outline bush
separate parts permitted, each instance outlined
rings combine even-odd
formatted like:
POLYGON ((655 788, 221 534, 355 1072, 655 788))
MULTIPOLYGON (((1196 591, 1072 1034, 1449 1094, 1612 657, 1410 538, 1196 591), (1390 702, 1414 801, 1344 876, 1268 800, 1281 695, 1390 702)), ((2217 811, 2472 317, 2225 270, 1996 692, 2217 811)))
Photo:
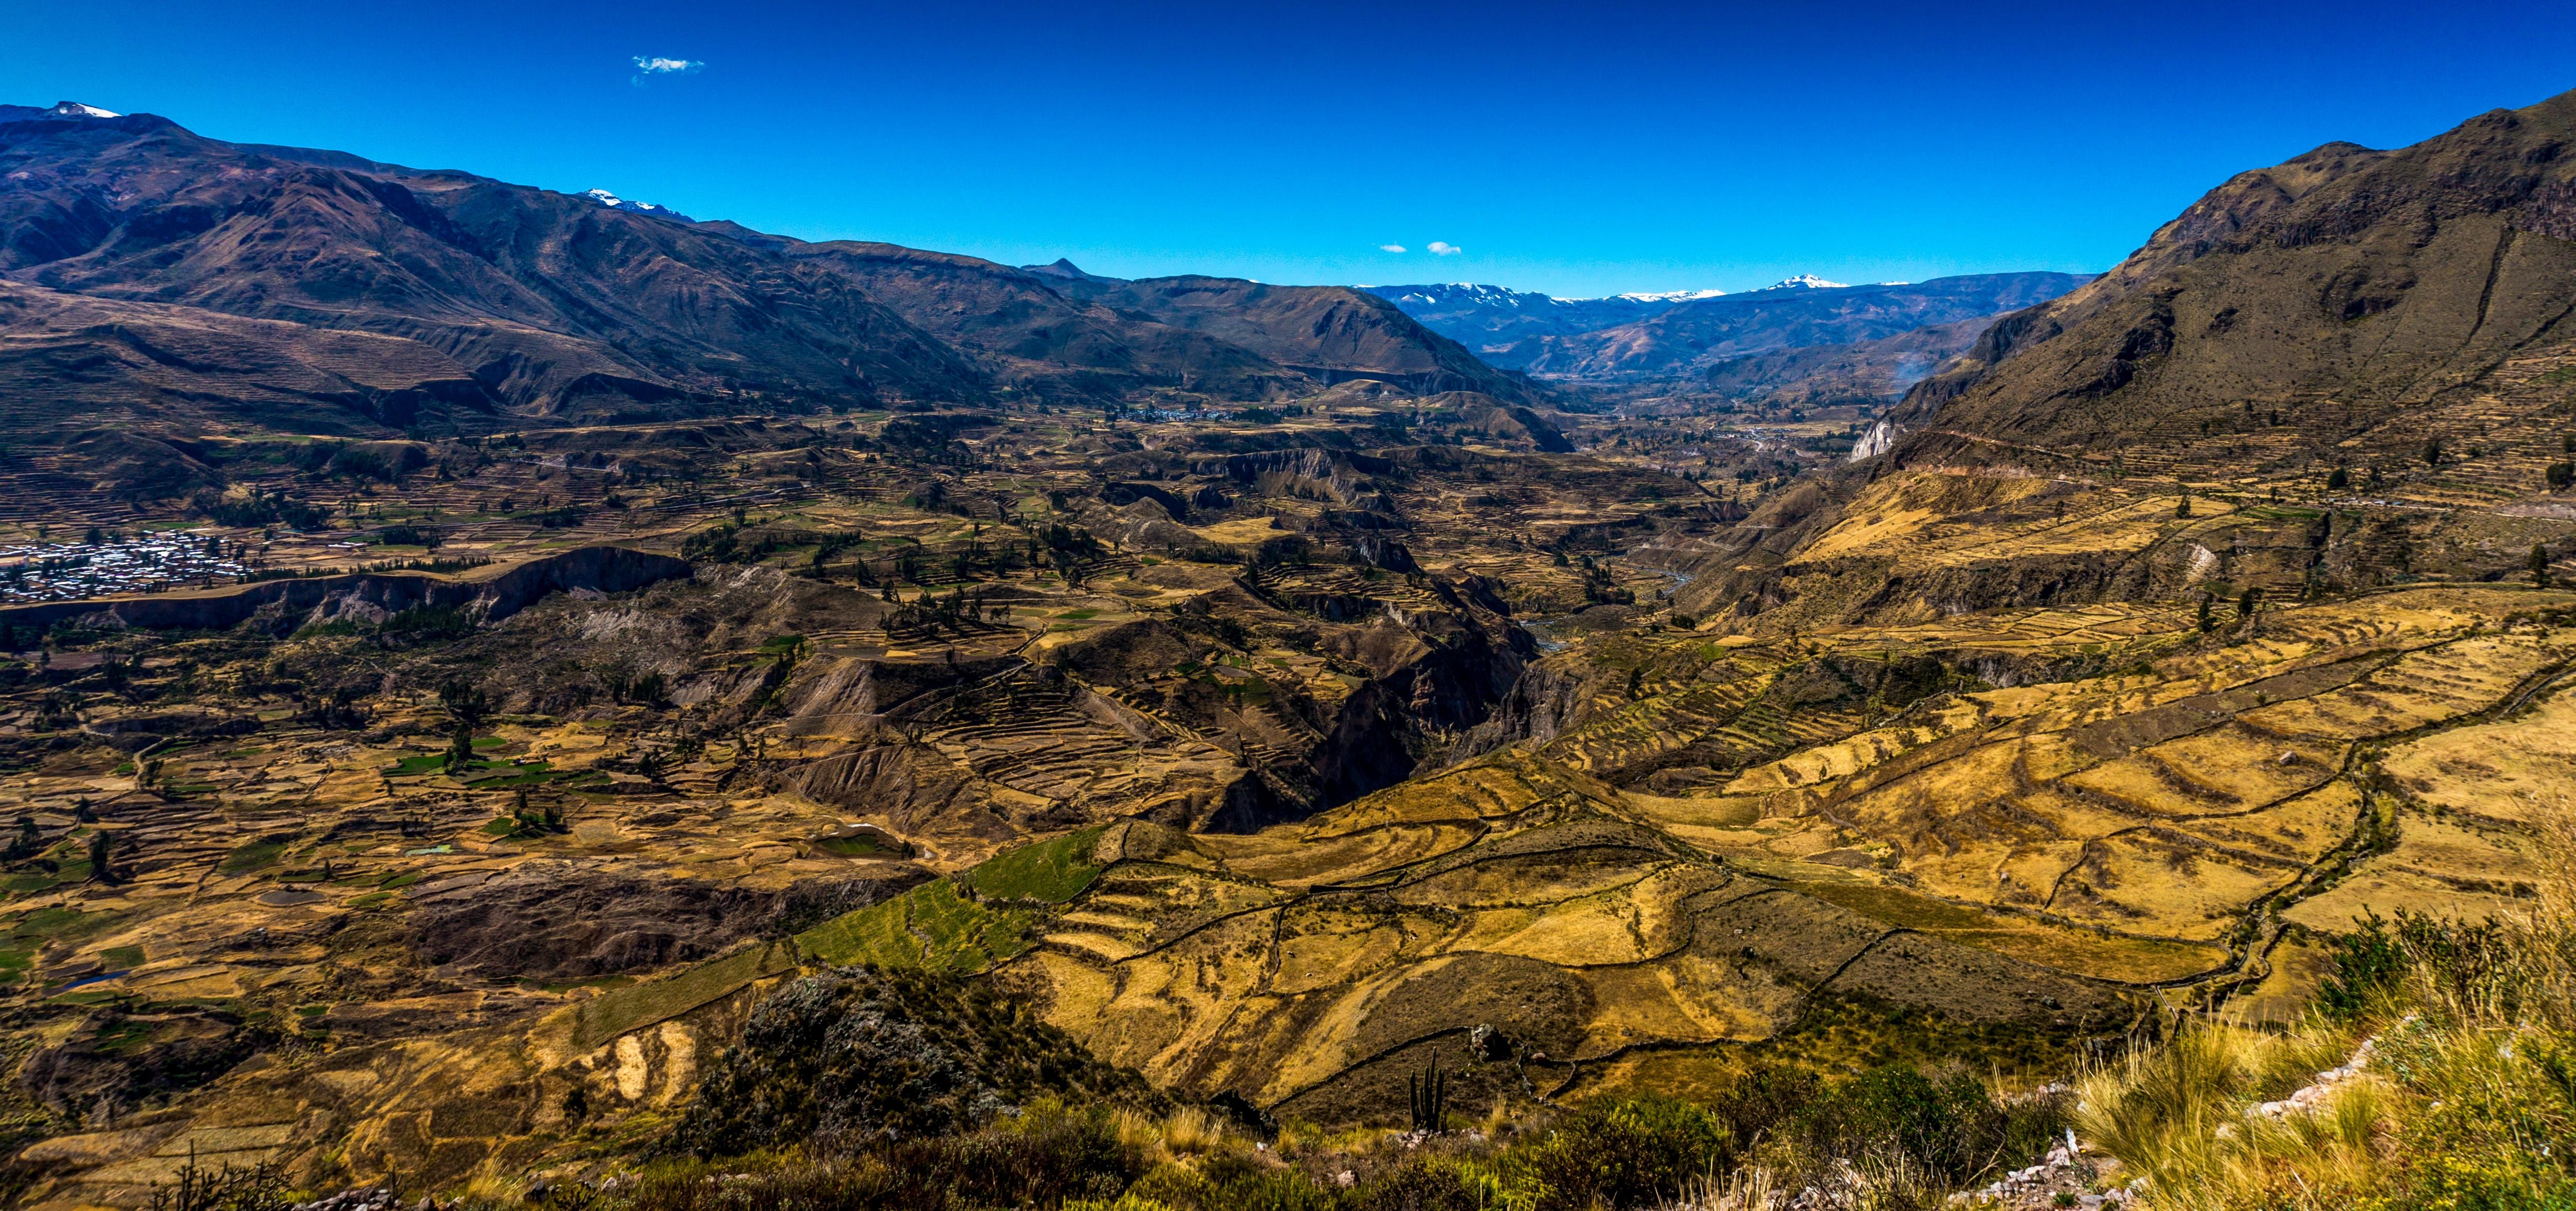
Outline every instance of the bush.
POLYGON ((1508 1205, 1539 1211, 1588 1211, 1597 1205, 1613 1207, 1649 1206, 1681 1196, 1692 1181, 1718 1169, 1731 1155, 1734 1140, 1727 1124, 1707 1109, 1671 1099, 1648 1098, 1594 1106, 1568 1118, 1533 1145, 1506 1152, 1496 1162, 1489 1181, 1508 1205))
POLYGON ((1018 1120, 967 1134, 883 1142, 856 1153, 816 1158, 752 1158, 751 1163, 733 1162, 723 1172, 700 1160, 673 1159, 651 1166, 638 1176, 599 1190, 588 1211, 736 1211, 748 1207, 862 1207, 898 1211, 960 1211, 967 1208, 1080 1206, 1114 1198, 1148 1167, 1140 1151, 1122 1143, 1107 1114, 1042 1110, 1018 1120))
POLYGON ((1333 1211, 1338 1200, 1296 1171, 1231 1152, 1220 1152, 1204 1157, 1194 1167, 1167 1163, 1154 1168, 1127 1190, 1125 1198, 1148 1202, 1180 1211, 1333 1211))
POLYGON ((1996 1170, 2018 1167, 2045 1150, 2065 1122, 2064 1106, 2055 1098, 2036 1098, 2008 1105, 1996 1103, 1981 1080, 1963 1071, 1936 1081, 1910 1066, 1894 1065, 1877 1069, 1838 1087, 1798 1115, 1797 1126, 1814 1156, 1844 1158, 1897 1155, 1938 1182, 1959 1185, 1996 1170))
POLYGON ((1359 1189, 1354 1196, 1355 1211, 1484 1211, 1477 1191, 1455 1164, 1425 1158, 1388 1170, 1359 1189))
POLYGON ((756 1007, 739 1040, 707 1068, 696 1100, 675 1132, 674 1146, 705 1158, 809 1141, 827 1151, 856 1149, 878 1139, 910 1140, 971 1130, 1036 1097, 1071 1094, 1106 1103, 1159 1104, 1160 1099, 1136 1074, 1101 1064, 1063 1032, 1037 1019, 1025 1002, 948 976, 843 967, 792 982, 756 1007))

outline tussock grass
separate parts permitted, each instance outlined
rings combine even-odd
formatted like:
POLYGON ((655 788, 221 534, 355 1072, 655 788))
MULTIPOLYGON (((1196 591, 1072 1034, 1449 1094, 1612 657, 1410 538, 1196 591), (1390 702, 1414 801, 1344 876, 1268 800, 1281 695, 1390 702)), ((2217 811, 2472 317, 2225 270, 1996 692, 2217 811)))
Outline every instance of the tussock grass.
POLYGON ((2284 1034, 2219 1022, 2187 1023, 2161 1043, 2098 1068, 2081 1080, 2076 1129, 2142 1181, 2148 1207, 2175 1211, 2562 1211, 2576 1202, 2576 986, 2576 809, 2562 798, 2534 814, 2540 886, 2510 917, 2471 924, 2401 914, 2394 926, 2368 916, 2338 942, 2338 969, 2311 1020, 2284 1034), (2279 1101, 2308 1074, 2337 1068, 2367 1040, 2367 1060, 2358 1073, 2310 1088, 2302 1104, 2284 1108, 2279 1101))

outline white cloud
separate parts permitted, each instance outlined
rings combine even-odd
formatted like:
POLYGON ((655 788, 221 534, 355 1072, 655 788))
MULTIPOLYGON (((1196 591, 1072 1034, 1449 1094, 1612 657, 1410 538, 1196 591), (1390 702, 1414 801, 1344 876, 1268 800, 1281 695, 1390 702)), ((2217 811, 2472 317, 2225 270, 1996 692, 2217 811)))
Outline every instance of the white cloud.
POLYGON ((1390 243, 1391 244, 1380 245, 1381 251, 1400 254, 1406 252, 1407 248, 1403 245, 1390 243))
POLYGON ((635 56, 632 60, 638 72, 630 81, 639 87, 645 84, 651 77, 659 75, 682 75, 697 74, 704 66, 704 62, 685 59, 659 56, 635 56))
POLYGON ((1463 248, 1443 241, 1434 240, 1427 245, 1427 250, 1436 255, 1443 256, 1457 255, 1463 252, 1463 248))

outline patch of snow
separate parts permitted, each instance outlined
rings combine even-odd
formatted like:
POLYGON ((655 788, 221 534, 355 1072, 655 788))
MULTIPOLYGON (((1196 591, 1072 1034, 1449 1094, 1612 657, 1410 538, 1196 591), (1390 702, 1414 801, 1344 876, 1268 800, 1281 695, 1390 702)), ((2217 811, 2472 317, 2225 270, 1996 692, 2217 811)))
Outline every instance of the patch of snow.
POLYGON ((101 118, 116 118, 124 115, 95 106, 72 101, 60 101, 47 112, 59 116, 101 118))
POLYGON ((1662 292, 1636 292, 1622 293, 1611 297, 1628 301, 1645 303, 1662 302, 1676 303, 1720 297, 1728 293, 1719 289, 1701 289, 1697 290, 1681 290, 1662 292))
POLYGON ((1848 288, 1848 284, 1825 280, 1810 274, 1799 274, 1783 280, 1764 289, 1769 290, 1796 289, 1835 289, 1848 288))
POLYGON ((606 208, 675 219, 686 222, 692 220, 676 211, 656 204, 624 199, 605 189, 593 188, 577 196, 596 202, 606 208))

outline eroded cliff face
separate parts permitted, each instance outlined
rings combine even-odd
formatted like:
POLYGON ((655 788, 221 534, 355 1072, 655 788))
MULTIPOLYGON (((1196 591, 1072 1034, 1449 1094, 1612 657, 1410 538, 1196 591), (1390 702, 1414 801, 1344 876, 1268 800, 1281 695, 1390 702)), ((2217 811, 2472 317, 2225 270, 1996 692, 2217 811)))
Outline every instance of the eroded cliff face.
POLYGON ((1200 574, 1173 589, 1166 611, 1009 653, 929 661, 917 656, 826 656, 803 663, 779 691, 782 742, 770 755, 771 783, 969 851, 1019 837, 1125 816, 1181 827, 1241 832, 1324 810, 1442 764, 1457 736, 1483 722, 1519 676, 1533 645, 1496 598, 1428 577, 1374 584, 1364 576, 1330 591, 1200 574))

